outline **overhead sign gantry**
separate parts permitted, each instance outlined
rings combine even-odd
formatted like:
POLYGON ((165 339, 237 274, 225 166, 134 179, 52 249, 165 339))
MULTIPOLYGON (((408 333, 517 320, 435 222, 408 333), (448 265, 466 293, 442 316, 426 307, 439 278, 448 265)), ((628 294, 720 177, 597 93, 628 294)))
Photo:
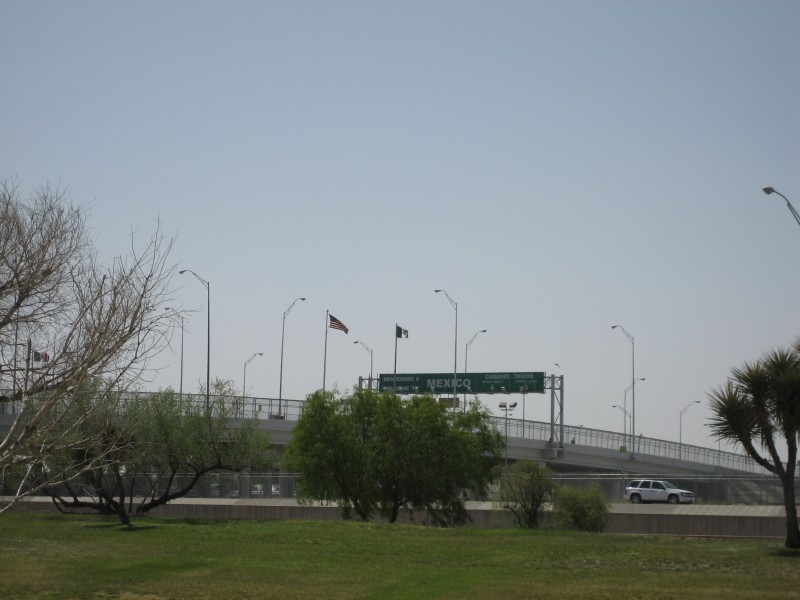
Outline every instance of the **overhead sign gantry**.
POLYGON ((454 373, 392 374, 379 374, 379 391, 392 391, 402 394, 448 393, 467 394, 510 394, 545 393, 545 372, 500 372, 496 373, 470 373, 458 374, 454 377, 454 373))
POLYGON ((563 448, 564 426, 564 376, 547 375, 543 372, 500 372, 498 373, 472 373, 456 374, 454 383, 454 373, 392 374, 379 374, 379 390, 401 394, 452 394, 455 390, 455 394, 522 394, 535 393, 544 394, 547 388, 551 393, 550 445, 555 448, 563 448))

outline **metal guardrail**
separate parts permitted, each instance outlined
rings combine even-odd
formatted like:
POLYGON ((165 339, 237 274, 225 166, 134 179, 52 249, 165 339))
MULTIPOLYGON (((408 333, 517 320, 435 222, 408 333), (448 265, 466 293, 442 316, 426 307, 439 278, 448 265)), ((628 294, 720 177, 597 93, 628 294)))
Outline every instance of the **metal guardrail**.
MULTIPOLYGON (((627 448, 631 437, 622 433, 585 427, 564 426, 563 440, 551 439, 551 423, 496 416, 491 419, 498 431, 505 434, 507 426, 508 437, 548 442, 558 446, 566 446, 573 443, 592 447, 617 451, 621 450, 658 457, 704 464, 748 473, 763 474, 769 473, 746 454, 742 454, 641 436, 635 437, 635 449, 627 448)), ((297 400, 251 397, 236 397, 241 404, 239 418, 266 420, 273 419, 293 421, 298 420, 304 404, 303 400, 297 400)), ((206 398, 205 394, 183 394, 182 401, 201 406, 205 405, 206 398)), ((10 402, 1 402, 0 414, 14 414, 20 410, 20 406, 10 402)), ((152 394, 147 391, 129 396, 139 396, 152 394)))
POLYGON ((756 474, 764 474, 769 473, 747 455, 642 436, 635 437, 635 449, 627 448, 630 443, 630 436, 621 433, 584 427, 564 426, 564 440, 551 440, 551 424, 548 423, 509 418, 507 424, 505 417, 492 417, 496 428, 503 433, 508 426, 508 437, 546 441, 560 447, 575 444, 617 451, 625 451, 652 456, 715 466, 756 474))
MULTIPOLYGON (((636 444, 635 453, 721 467, 749 473, 764 474, 769 473, 745 454, 741 454, 654 438, 640 436, 635 439, 636 444)), ((305 401, 267 398, 245 397, 243 403, 242 418, 298 420, 305 401)), ((554 442, 559 445, 576 444, 618 451, 630 443, 630 436, 617 432, 582 427, 564 426, 564 440, 554 442)), ((492 420, 497 430, 504 433, 507 424, 509 437, 551 442, 551 423, 534 421, 496 416, 492 420)), ((194 395, 191 402, 205 402, 205 396, 194 395)))

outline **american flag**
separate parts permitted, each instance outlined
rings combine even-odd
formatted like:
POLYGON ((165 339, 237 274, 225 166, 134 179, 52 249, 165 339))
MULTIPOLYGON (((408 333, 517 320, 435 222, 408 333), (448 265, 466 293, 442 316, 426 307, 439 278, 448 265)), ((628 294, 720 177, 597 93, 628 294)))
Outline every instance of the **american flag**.
POLYGON ((340 330, 347 334, 349 330, 341 321, 332 315, 329 315, 330 322, 328 327, 340 330))

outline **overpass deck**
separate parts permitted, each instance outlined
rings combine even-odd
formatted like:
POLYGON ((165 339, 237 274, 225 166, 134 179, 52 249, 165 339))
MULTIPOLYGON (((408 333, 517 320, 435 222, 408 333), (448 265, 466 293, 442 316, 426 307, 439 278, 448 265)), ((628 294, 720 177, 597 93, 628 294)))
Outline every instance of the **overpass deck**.
MULTIPOLYGON (((552 423, 503 417, 493 417, 494 426, 508 438, 508 460, 531 458, 543 461, 555 471, 583 470, 649 474, 669 473, 702 474, 768 474, 765 470, 747 455, 642 436, 635 437, 635 448, 629 448, 630 436, 622 433, 579 426, 554 427, 552 423)), ((302 408, 303 401, 262 398, 252 398, 246 400, 242 416, 246 418, 254 417, 260 420, 263 428, 270 431, 277 444, 286 444, 302 408)))
MULTIPOLYGON (((494 426, 508 438, 507 460, 534 459, 547 463, 554 471, 606 471, 647 474, 671 473, 700 474, 767 474, 765 470, 746 455, 643 436, 636 436, 633 448, 628 447, 632 436, 617 432, 570 425, 554 427, 553 423, 502 417, 493 417, 494 426)), ((282 399, 248 397, 243 399, 240 418, 258 418, 260 427, 270 432, 276 445, 286 444, 302 409, 303 401, 282 399)), ((4 402, 0 414, 0 435, 6 431, 16 416, 15 404, 4 402)), ((205 402, 205 395, 183 395, 190 402, 205 402)))

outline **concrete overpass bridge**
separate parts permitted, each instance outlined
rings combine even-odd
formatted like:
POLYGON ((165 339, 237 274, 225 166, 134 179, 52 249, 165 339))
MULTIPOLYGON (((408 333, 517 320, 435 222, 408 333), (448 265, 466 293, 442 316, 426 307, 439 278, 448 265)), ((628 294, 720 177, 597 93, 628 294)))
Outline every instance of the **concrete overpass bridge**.
MULTIPOLYGON (((631 437, 622 433, 585 427, 493 416, 495 427, 508 438, 507 460, 534 459, 544 463, 556 473, 620 473, 632 475, 675 476, 728 476, 767 475, 766 471, 746 455, 641 436, 634 438, 635 448, 631 448, 631 437)), ((256 418, 259 422, 259 428, 270 433, 274 444, 282 447, 289 441, 303 405, 303 401, 295 400, 247 397, 244 401, 240 418, 256 418)), ((3 402, 0 408, 0 435, 5 434, 16 416, 16 408, 13 403, 3 402)), ((205 395, 183 395, 191 402, 205 402, 205 395)))
MULTIPOLYGON (((746 504, 781 504, 781 485, 776 477, 761 467, 746 455, 641 436, 635 438, 635 448, 630 448, 630 436, 619 432, 504 417, 493 417, 494 426, 507 437, 507 462, 531 458, 548 466, 557 481, 565 485, 582 486, 597 483, 612 503, 622 501, 626 483, 637 477, 668 479, 680 487, 691 490, 703 503, 746 504)), ((275 445, 284 446, 290 439, 303 402, 257 398, 253 398, 245 408, 245 416, 259 418, 259 428, 269 432, 275 445)))
MULTIPOLYGON (((780 486, 777 478, 743 454, 640 436, 634 439, 635 447, 631 448, 631 437, 622 433, 585 427, 493 416, 494 426, 507 437, 506 461, 533 459, 548 466, 554 474, 555 479, 567 484, 580 486, 598 482, 611 501, 621 501, 626 482, 636 477, 647 477, 668 479, 677 485, 691 490, 704 501, 745 504, 780 503, 780 486)), ((239 418, 243 419, 256 418, 260 429, 270 434, 274 445, 280 449, 289 442, 303 406, 304 401, 249 397, 244 400, 239 418)), ((277 495, 288 498, 293 495, 295 476, 278 469, 270 473, 247 475, 246 479, 234 474, 225 475, 238 480, 229 486, 240 491, 240 497, 249 497, 251 487, 242 481, 263 481, 258 487, 263 490, 278 489, 277 495)), ((17 415, 14 404, 3 402, 0 406, 0 436, 4 435, 17 415)), ((184 402, 205 403, 205 395, 184 395, 184 402)))
MULTIPOLYGON (((635 438, 635 448, 630 448, 630 436, 622 433, 579 426, 558 425, 551 423, 493 416, 495 427, 508 438, 507 460, 536 459, 558 473, 580 472, 615 473, 673 476, 732 476, 767 475, 766 471, 746 455, 641 436, 635 438)), ((287 444, 302 407, 303 401, 253 398, 246 402, 244 417, 257 417, 260 428, 270 433, 275 444, 281 446, 287 444)))

